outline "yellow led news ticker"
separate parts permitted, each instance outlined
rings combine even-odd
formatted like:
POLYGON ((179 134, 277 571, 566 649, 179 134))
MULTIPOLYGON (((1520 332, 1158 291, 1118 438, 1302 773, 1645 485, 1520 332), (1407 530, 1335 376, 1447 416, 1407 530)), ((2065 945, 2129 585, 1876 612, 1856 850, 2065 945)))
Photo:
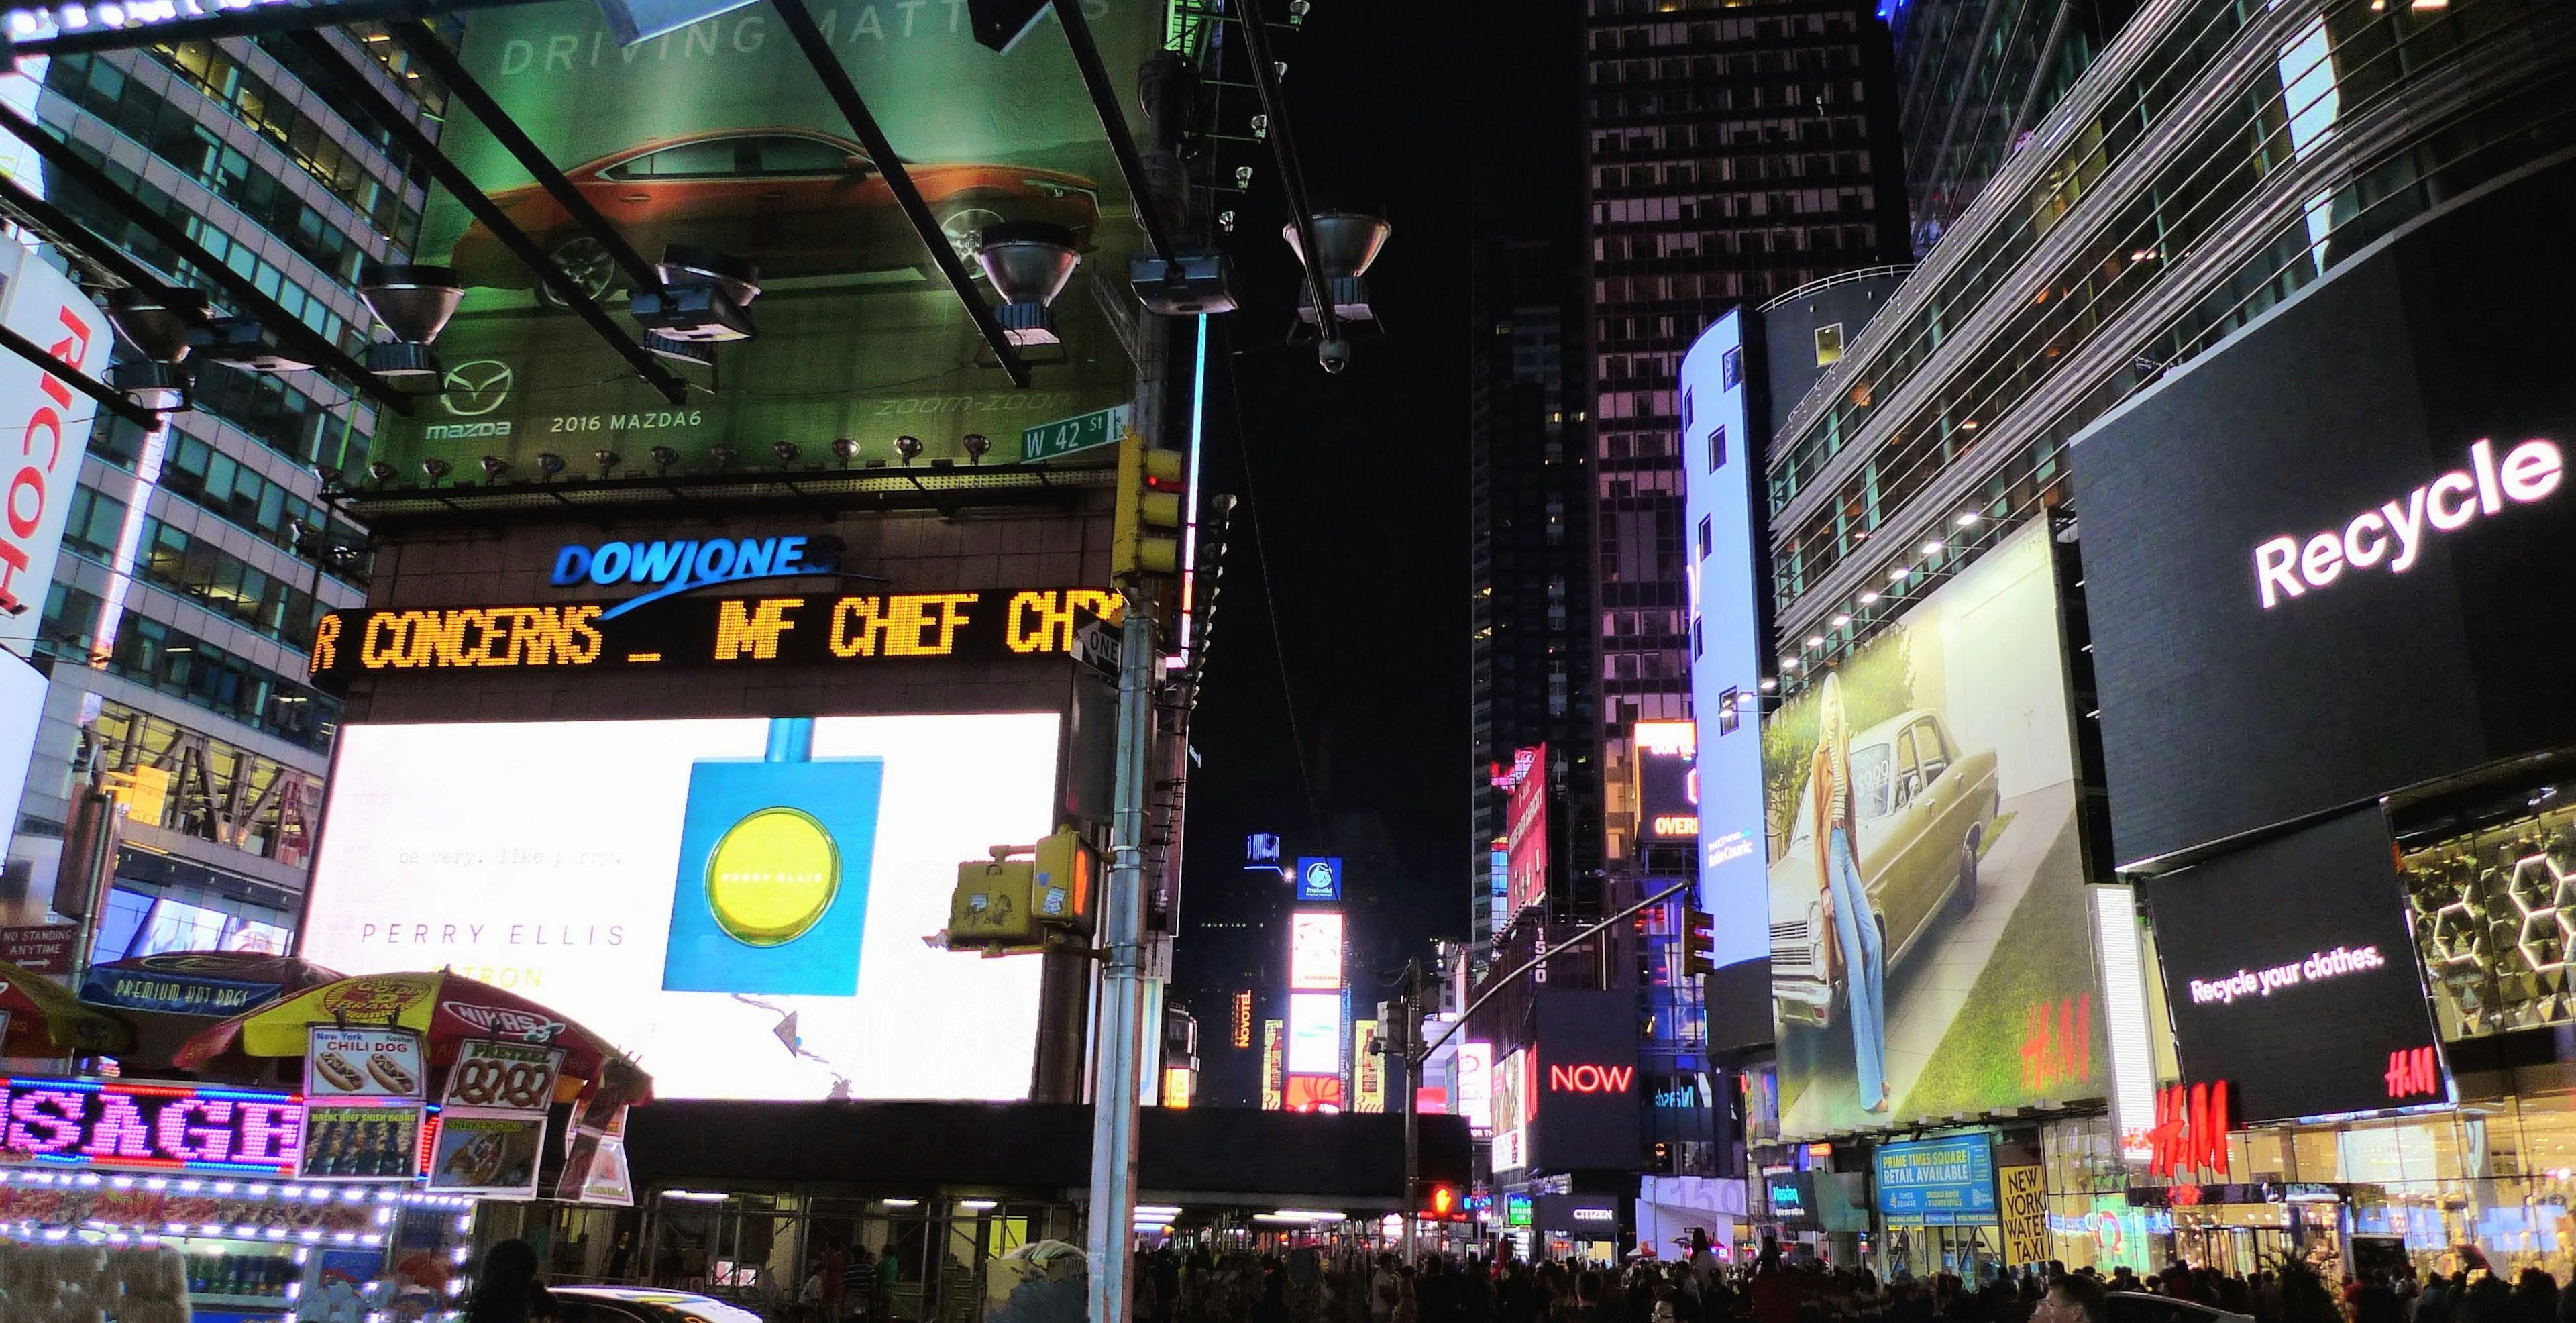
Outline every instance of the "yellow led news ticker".
POLYGON ((1123 615, 1123 600, 1111 592, 1085 588, 871 594, 666 598, 619 613, 614 603, 355 610, 329 613, 319 622, 310 654, 310 675, 327 688, 361 674, 502 668, 551 669, 766 664, 845 664, 940 658, 986 661, 1073 654, 1086 625, 1114 626, 1123 615))

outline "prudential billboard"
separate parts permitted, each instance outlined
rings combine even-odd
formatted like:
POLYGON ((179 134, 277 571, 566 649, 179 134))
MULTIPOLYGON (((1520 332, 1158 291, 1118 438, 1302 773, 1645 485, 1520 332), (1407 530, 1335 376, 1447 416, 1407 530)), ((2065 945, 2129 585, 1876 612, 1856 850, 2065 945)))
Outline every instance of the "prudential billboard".
POLYGON ((1697 907, 1716 917, 1714 962, 1706 1003, 1712 1048, 1770 1041, 1769 936, 1764 924, 1766 873, 1759 681, 1762 667, 1753 488, 1759 457, 1749 431, 1741 310, 1729 313, 1701 335, 1682 363, 1682 432, 1691 606, 1691 681, 1696 725, 1697 907))
MULTIPOLYGON (((1061 30, 1048 19, 1005 55, 975 42, 963 0, 815 0, 811 16, 924 195, 946 243, 973 269, 978 235, 1000 222, 1049 222, 1074 232, 1083 263, 1054 304, 1062 350, 1031 351, 1032 388, 1014 390, 899 207, 888 183, 769 4, 735 8, 627 45, 620 38, 665 21, 632 13, 615 25, 589 0, 479 10, 465 19, 459 59, 617 233, 650 263, 674 243, 717 252, 759 267, 758 338, 716 348, 716 369, 673 365, 691 389, 676 406, 657 392, 455 199, 436 193, 423 219, 417 260, 453 266, 469 289, 437 347, 447 369, 441 393, 387 432, 385 455, 408 473, 428 454, 471 474, 486 454, 512 461, 514 476, 534 476, 540 452, 569 457, 572 475, 655 472, 654 447, 669 447, 678 472, 707 469, 718 444, 769 467, 777 442, 799 447, 801 466, 832 467, 834 440, 856 440, 861 458, 896 464, 895 437, 922 441, 918 462, 967 457, 961 438, 978 433, 1012 454, 1021 428, 1126 402, 1132 370, 1087 283, 1126 280, 1126 256, 1137 241, 1131 206, 1061 30)), ((440 146, 624 331, 627 276, 603 244, 539 185, 478 119, 460 110, 449 118, 440 146)), ((1085 0, 1084 9, 1114 83, 1125 88, 1160 40, 1162 6, 1138 0, 1085 0)))

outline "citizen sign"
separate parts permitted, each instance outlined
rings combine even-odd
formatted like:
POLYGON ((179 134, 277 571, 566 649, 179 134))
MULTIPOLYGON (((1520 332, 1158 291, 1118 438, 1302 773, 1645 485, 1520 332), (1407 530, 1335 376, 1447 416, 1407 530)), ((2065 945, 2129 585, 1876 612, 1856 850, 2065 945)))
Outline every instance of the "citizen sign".
POLYGON ((2286 534, 2260 543, 2253 552, 2259 599, 2264 610, 2335 582, 2346 569, 2365 570, 2384 565, 2391 573, 2403 573, 2417 564, 2431 534, 2457 531, 2479 517, 2503 514, 2508 503, 2531 504, 2553 495, 2561 486, 2565 468, 2559 445, 2538 438, 2523 441, 2498 459, 2491 440, 2481 439, 2469 448, 2469 466, 2445 473, 2404 496, 2356 514, 2339 529, 2322 530, 2304 539, 2286 534))

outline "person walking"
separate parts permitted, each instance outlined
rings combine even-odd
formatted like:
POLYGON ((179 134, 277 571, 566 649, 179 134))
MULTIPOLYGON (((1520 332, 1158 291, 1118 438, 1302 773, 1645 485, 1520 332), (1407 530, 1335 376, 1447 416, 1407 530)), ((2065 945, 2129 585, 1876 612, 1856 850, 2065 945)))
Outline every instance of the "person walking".
POLYGON ((466 1315, 467 1323, 534 1323, 559 1317, 554 1298, 537 1279, 538 1258, 533 1247, 523 1240, 511 1239, 498 1242, 487 1250, 466 1315))
POLYGON ((1809 776, 1812 840, 1822 889, 1830 898, 1834 924, 1845 969, 1847 1010, 1853 1038, 1857 1095, 1865 1112, 1882 1113, 1891 1105, 1885 1075, 1884 947, 1874 908, 1858 866, 1851 750, 1852 731, 1838 674, 1829 673, 1823 682, 1818 707, 1818 741, 1809 776))

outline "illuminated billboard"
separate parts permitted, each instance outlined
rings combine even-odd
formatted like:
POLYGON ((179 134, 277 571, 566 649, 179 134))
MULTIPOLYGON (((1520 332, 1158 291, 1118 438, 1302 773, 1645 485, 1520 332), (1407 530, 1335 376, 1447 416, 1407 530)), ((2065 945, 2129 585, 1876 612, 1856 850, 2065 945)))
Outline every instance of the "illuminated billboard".
MULTIPOLYGON (((1063 34, 1050 22, 1005 55, 975 42, 962 5, 821 4, 812 8, 821 36, 904 161, 947 245, 972 273, 978 237, 998 224, 1040 222, 1072 231, 1083 263, 1052 307, 1063 350, 1031 351, 1032 386, 1015 390, 898 204, 883 167, 857 138, 774 10, 757 4, 683 22, 623 22, 590 0, 560 0, 477 12, 465 20, 457 55, 465 68, 647 264, 678 243, 757 266, 756 337, 715 348, 719 370, 678 365, 691 390, 676 403, 649 385, 479 220, 439 189, 423 215, 416 259, 456 269, 468 293, 437 346, 446 366, 441 391, 410 419, 391 420, 378 449, 408 475, 430 454, 468 473, 488 453, 533 476, 540 451, 576 457, 567 482, 595 473, 652 474, 651 447, 678 451, 677 471, 711 471, 719 444, 766 468, 776 441, 803 447, 796 466, 835 467, 831 441, 855 439, 865 459, 897 464, 896 437, 921 441, 920 459, 967 461, 963 437, 980 433, 1003 455, 1019 454, 1021 430, 1129 402, 1133 369, 1088 286, 1105 279, 1126 303, 1126 256, 1139 240, 1131 205, 1063 34)), ((439 146, 626 333, 632 281, 608 246, 576 222, 473 114, 448 117, 439 146)), ((1085 10, 1113 84, 1127 86, 1163 36, 1160 7, 1093 2, 1085 10)))
POLYGON ((1291 916, 1289 988, 1301 991, 1334 991, 1342 987, 1343 915, 1333 911, 1298 911, 1291 916))
POLYGON ((1339 1076, 1341 1072, 1341 1020, 1342 998, 1338 992, 1301 992, 1290 994, 1286 1033, 1285 1072, 1291 1076, 1339 1076))
POLYGON ((1263 1022, 1263 1052, 1261 1106, 1264 1110, 1281 1110, 1284 1103, 1284 1021, 1270 1019, 1263 1022))
POLYGON ((1528 752, 1533 756, 1523 763, 1516 754, 1514 779, 1510 782, 1506 819, 1507 918, 1495 926, 1504 927, 1528 905, 1544 899, 1548 891, 1549 869, 1547 784, 1549 772, 1546 748, 1543 744, 1528 752))
POLYGON ((1696 722, 1684 720, 1640 721, 1633 725, 1636 818, 1636 835, 1640 842, 1696 841, 1698 833, 1697 795, 1695 767, 1696 722))
MULTIPOLYGON (((31 651, 44 610, 97 405, 79 396, 58 376, 13 353, 0 356, 0 433, 21 438, 21 454, 0 468, 8 518, 0 521, 0 642, 25 657, 31 651)), ((113 336, 103 313, 76 285, 17 241, 0 237, 0 323, 27 342, 85 376, 104 377, 113 336)))
MULTIPOLYGON (((1698 852, 1696 908, 1714 917, 1712 958, 1717 967, 1706 988, 1709 1043, 1714 1048, 1771 1041, 1773 1028, 1764 995, 1770 941, 1763 927, 1765 777, 1760 684, 1766 666, 1760 593, 1767 584, 1761 557, 1762 530, 1755 501, 1761 477, 1761 442, 1751 431, 1743 312, 1735 309, 1704 331, 1685 356, 1681 370, 1681 454, 1684 473, 1686 574, 1689 595, 1690 675, 1695 726, 1690 814, 1698 852)), ((1655 771, 1640 739, 1642 774, 1655 771)))
POLYGON ((1029 1092, 1038 1018, 1039 962, 1028 959, 983 960, 926 947, 920 938, 946 926, 957 862, 1049 833, 1060 717, 1050 713, 815 718, 796 744, 797 722, 748 719, 351 726, 343 728, 299 954, 350 975, 447 967, 558 1008, 637 1056, 664 1097, 765 1099, 874 1098, 1021 1099, 1029 1092))
POLYGON ((1761 732, 1768 789, 1770 970, 1778 1015, 1782 1132, 1791 1136, 1838 1134, 1860 1127, 2107 1094, 2105 1018, 2098 1010, 2078 819, 2074 750, 2048 532, 2038 523, 2012 534, 1909 608, 1832 671, 1784 702, 1761 732))
POLYGON ((1466 1041, 1460 1043, 1455 1060, 1455 1074, 1458 1085, 1458 1112, 1467 1119, 1472 1131, 1482 1133, 1491 1130, 1493 1121, 1492 1088, 1493 1063, 1492 1048, 1488 1043, 1466 1041))

